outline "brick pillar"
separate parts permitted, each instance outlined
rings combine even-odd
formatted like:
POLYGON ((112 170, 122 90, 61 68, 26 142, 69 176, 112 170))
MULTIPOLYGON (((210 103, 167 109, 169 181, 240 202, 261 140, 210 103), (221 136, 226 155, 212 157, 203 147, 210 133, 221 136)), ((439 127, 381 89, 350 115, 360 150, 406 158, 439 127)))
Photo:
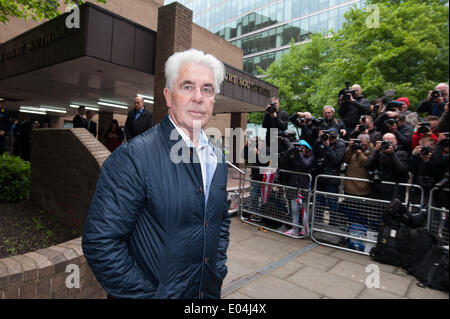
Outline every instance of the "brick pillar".
MULTIPOLYGON (((247 121, 248 114, 246 113, 231 113, 230 124, 230 128, 234 129, 237 128, 241 128, 244 132, 245 133, 247 121)), ((237 160, 237 154, 241 154, 243 149, 244 145, 239 145, 237 144, 238 142, 236 138, 235 139, 232 143, 233 143, 233 164, 239 167, 245 167, 245 163, 238 163, 237 160)), ((244 142, 245 140, 245 134, 244 136, 244 142)))
POLYGON ((186 50, 191 48, 192 38, 192 11, 177 2, 158 8, 158 23, 156 43, 155 74, 154 99, 153 112, 154 115, 153 120, 154 124, 159 123, 167 113, 167 109, 164 97, 162 92, 165 87, 165 82, 164 69, 166 60, 174 53, 186 50))
POLYGON ((112 123, 113 117, 113 113, 111 112, 105 112, 101 111, 99 112, 98 123, 98 130, 97 137, 99 141, 103 144, 105 144, 104 138, 104 135, 111 125, 112 123))

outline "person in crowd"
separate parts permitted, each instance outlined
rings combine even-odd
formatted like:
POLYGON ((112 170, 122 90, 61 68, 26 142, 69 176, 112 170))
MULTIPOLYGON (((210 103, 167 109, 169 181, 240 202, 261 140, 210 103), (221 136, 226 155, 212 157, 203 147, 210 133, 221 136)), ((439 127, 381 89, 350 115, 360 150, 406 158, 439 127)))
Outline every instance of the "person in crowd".
POLYGON ((431 115, 430 115, 425 118, 423 122, 419 123, 416 127, 411 141, 411 149, 413 150, 419 145, 419 141, 423 138, 425 137, 429 137, 433 139, 435 143, 438 141, 438 137, 439 133, 437 130, 437 126, 439 122, 439 117, 431 115))
POLYGON ((74 117, 72 122, 73 124, 73 128, 86 128, 86 119, 83 117, 85 113, 85 106, 79 106, 78 109, 78 114, 74 117))
POLYGON ((382 133, 390 133, 394 134, 396 138, 397 144, 401 149, 409 153, 412 137, 414 132, 414 128, 409 125, 406 121, 405 115, 401 114, 397 108, 393 108, 393 111, 388 111, 378 117, 376 123, 381 130, 382 133))
POLYGON ((327 105, 323 107, 323 121, 318 127, 318 131, 322 131, 327 130, 333 128, 337 130, 340 137, 345 138, 346 138, 347 134, 347 130, 343 121, 335 118, 335 112, 334 107, 327 105))
POLYGON ((366 169, 373 172, 374 186, 371 192, 371 197, 386 200, 391 200, 394 196, 398 196, 403 199, 405 194, 398 189, 399 193, 394 195, 394 189, 392 185, 380 183, 382 181, 387 181, 397 183, 403 183, 407 182, 408 176, 408 164, 409 156, 407 152, 399 148, 398 145, 396 136, 392 133, 387 133, 383 135, 383 141, 376 141, 375 149, 368 157, 366 165, 366 169))
POLYGON ((354 130, 359 121, 361 115, 365 115, 370 107, 370 101, 364 98, 362 94, 362 90, 360 84, 355 84, 351 87, 354 90, 354 94, 348 93, 343 95, 344 91, 339 97, 339 101, 338 102, 339 106, 338 113, 345 125, 348 134, 354 130))
POLYGON ((405 122, 413 127, 417 125, 419 117, 417 113, 418 112, 412 112, 409 110, 410 104, 410 100, 406 97, 400 97, 395 101, 401 103, 401 108, 399 109, 399 113, 403 115, 405 115, 405 122))
POLYGON ((214 148, 203 130, 211 119, 215 100, 225 76, 225 67, 218 59, 195 49, 191 49, 171 55, 165 65, 166 86, 163 91, 168 111, 161 123, 135 137, 112 153, 103 164, 83 231, 82 246, 85 257, 97 280, 107 292, 109 298, 178 298, 191 299, 220 298, 222 283, 227 273, 227 254, 230 220, 226 190, 228 169, 222 150, 214 148))
POLYGON ((3 105, 3 101, 0 101, 0 156, 5 152, 6 146, 6 136, 7 136, 11 126, 8 112, 4 109, 3 105))
POLYGON ((313 145, 315 141, 318 137, 318 133, 319 131, 314 124, 315 119, 310 112, 298 112, 289 119, 293 124, 301 129, 300 134, 300 138, 306 141, 309 145, 313 145))
POLYGON ((92 118, 94 114, 94 112, 90 110, 89 110, 87 111, 86 112, 86 128, 95 138, 97 135, 97 123, 92 120, 92 118))
MULTIPOLYGON (((315 161, 313 171, 313 177, 319 174, 332 175, 339 176, 341 165, 345 155, 346 145, 340 138, 339 131, 335 128, 331 128, 328 130, 319 131, 319 138, 314 147, 315 161)), ((338 193, 340 181, 333 179, 319 178, 316 190, 332 193, 338 193)), ((327 202, 331 210, 330 225, 336 225, 336 221, 334 212, 337 212, 337 200, 324 197, 321 194, 318 198, 322 206, 326 206, 327 202)), ((319 214, 317 219, 321 220, 324 217, 319 214)))
POLYGON ((436 128, 438 132, 448 132, 449 130, 449 115, 448 117, 449 111, 449 103, 447 102, 444 108, 444 111, 441 116, 439 120, 438 124, 436 128))
POLYGON ((125 133, 127 141, 129 141, 136 136, 144 132, 152 127, 153 116, 153 112, 145 108, 143 97, 137 96, 135 98, 135 108, 129 111, 127 117, 125 125, 125 133))
POLYGON ((370 136, 370 140, 374 145, 377 141, 382 139, 382 134, 376 128, 373 121, 372 117, 368 115, 362 115, 360 118, 359 123, 356 127, 354 131, 350 134, 350 138, 356 138, 361 134, 368 135, 370 136))
POLYGON ((439 83, 433 91, 429 91, 426 99, 420 102, 416 109, 416 112, 421 113, 425 112, 431 115, 437 116, 441 116, 444 111, 444 107, 448 101, 449 93, 449 85, 446 83, 439 83))
POLYGON ((287 112, 280 109, 279 101, 278 97, 271 97, 271 103, 268 105, 266 107, 264 118, 262 122, 262 127, 266 129, 266 142, 267 152, 269 152, 272 141, 278 141, 278 136, 273 129, 277 129, 279 132, 283 132, 287 129, 289 120, 289 116, 287 112))
POLYGON ((21 157, 24 161, 30 161, 31 153, 31 141, 32 125, 30 116, 24 115, 21 120, 15 128, 14 135, 15 136, 14 151, 13 155, 21 157))
POLYGON ((115 152, 113 151, 122 144, 124 136, 122 130, 119 125, 118 121, 114 118, 110 127, 106 132, 105 137, 104 135, 105 145, 110 152, 115 152))

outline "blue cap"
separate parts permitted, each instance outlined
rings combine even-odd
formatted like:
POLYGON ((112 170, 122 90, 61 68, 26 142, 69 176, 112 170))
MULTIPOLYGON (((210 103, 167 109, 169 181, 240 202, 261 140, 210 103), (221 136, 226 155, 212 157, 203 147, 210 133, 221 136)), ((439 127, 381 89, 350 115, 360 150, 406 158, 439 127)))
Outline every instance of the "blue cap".
POLYGON ((339 131, 335 128, 331 128, 323 132, 326 132, 330 134, 332 136, 339 136, 339 131))
POLYGON ((305 146, 311 150, 312 152, 312 149, 308 142, 304 140, 300 140, 299 143, 300 145, 305 146))

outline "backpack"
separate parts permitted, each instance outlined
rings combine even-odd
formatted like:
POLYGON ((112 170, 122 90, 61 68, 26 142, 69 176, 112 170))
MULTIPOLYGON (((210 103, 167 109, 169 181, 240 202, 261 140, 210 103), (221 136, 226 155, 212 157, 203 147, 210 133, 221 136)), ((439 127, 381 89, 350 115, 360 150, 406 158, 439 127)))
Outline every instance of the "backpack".
POLYGON ((377 243, 375 247, 371 249, 370 254, 371 258, 379 262, 396 266, 401 266, 403 261, 403 256, 405 249, 406 245, 408 244, 409 230, 406 226, 402 225, 395 227, 387 225, 383 225, 380 229, 378 234, 377 243))
POLYGON ((413 228, 422 227, 426 224, 426 218, 423 212, 413 213, 409 212, 408 209, 398 198, 394 197, 388 205, 384 209, 382 218, 383 224, 395 227, 399 227, 400 224, 413 228))
POLYGON ((415 229, 409 229, 408 244, 406 245, 403 257, 402 268, 404 268, 409 274, 413 274, 417 265, 421 263, 425 257, 427 253, 431 250, 434 245, 438 244, 438 239, 425 228, 419 228, 415 229))
POLYGON ((414 275, 419 282, 417 285, 424 288, 428 287, 439 290, 449 292, 449 253, 448 249, 438 245, 434 245, 419 265, 415 268, 414 275))

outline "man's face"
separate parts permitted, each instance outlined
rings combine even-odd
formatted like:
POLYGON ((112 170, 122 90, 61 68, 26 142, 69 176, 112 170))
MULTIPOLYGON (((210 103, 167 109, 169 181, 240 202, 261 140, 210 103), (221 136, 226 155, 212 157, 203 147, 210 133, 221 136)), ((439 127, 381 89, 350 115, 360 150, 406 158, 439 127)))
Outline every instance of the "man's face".
POLYGON ((446 85, 437 85, 435 88, 435 90, 440 90, 444 92, 444 97, 448 97, 449 94, 448 89, 446 85))
POLYGON ((362 139, 361 142, 361 147, 363 151, 366 151, 367 150, 369 145, 369 141, 364 139, 362 139))
POLYGON ((374 129, 374 124, 372 119, 368 117, 366 117, 366 124, 369 130, 370 131, 374 129))
POLYGON ((143 108, 144 104, 143 99, 140 97, 136 97, 135 100, 135 107, 137 111, 139 111, 143 108))
POLYGON ((391 134, 385 134, 387 135, 383 136, 383 140, 387 140, 392 141, 392 143, 394 146, 397 145, 397 138, 396 140, 395 135, 391 134))
POLYGON ((169 109, 168 112, 174 122, 178 127, 183 128, 190 132, 193 132, 195 120, 195 128, 205 127, 211 118, 214 104, 214 77, 210 68, 200 64, 185 63, 181 67, 172 92, 166 87, 163 92, 169 109))
POLYGON ((351 87, 353 88, 352 89, 356 90, 355 91, 356 98, 357 96, 358 98, 361 94, 361 87, 359 85, 355 85, 351 87))
POLYGON ((78 111, 80 115, 84 115, 85 113, 85 108, 80 108, 78 111))
POLYGON ((324 109, 323 113, 323 117, 328 120, 332 119, 334 114, 333 110, 329 108, 325 109, 324 109))

